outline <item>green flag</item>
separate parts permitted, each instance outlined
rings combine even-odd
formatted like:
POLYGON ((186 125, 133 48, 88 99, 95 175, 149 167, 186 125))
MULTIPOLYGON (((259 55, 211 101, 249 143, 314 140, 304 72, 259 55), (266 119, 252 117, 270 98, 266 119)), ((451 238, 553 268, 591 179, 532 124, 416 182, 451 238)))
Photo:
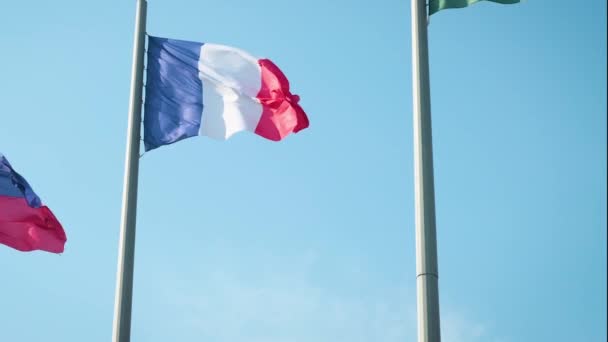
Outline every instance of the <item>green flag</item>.
MULTIPOLYGON (((483 0, 429 0, 429 16, 441 10, 451 8, 461 8, 466 7, 475 3, 483 0)), ((486 0, 503 4, 512 4, 520 2, 520 0, 486 0)))

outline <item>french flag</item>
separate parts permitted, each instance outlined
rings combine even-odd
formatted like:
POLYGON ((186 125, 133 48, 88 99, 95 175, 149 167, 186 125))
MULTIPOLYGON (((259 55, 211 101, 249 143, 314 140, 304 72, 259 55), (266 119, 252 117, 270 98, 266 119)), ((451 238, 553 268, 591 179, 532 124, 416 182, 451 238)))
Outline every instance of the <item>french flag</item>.
POLYGON ((224 141, 239 131, 250 131, 270 140, 279 141, 291 132, 295 133, 309 126, 308 117, 298 103, 299 97, 291 93, 288 80, 279 68, 268 59, 259 59, 240 49, 221 45, 176 40, 149 36, 147 52, 147 66, 144 114, 144 142, 146 151, 190 137, 201 135, 224 141))
POLYGON ((13 169, 6 158, 0 153, 0 243, 21 251, 41 250, 56 253, 64 252, 64 247, 67 237, 61 225, 54 215, 46 206, 42 205, 40 200, 26 180, 13 169))

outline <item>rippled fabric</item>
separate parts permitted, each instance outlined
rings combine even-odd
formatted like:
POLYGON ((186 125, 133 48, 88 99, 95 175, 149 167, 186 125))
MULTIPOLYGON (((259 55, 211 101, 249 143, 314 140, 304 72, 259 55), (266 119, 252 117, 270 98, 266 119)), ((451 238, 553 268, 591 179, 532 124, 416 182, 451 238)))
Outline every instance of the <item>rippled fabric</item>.
POLYGON ((41 250, 56 253, 64 252, 64 246, 67 238, 62 226, 47 206, 43 206, 39 198, 25 179, 14 170, 6 158, 0 153, 0 243, 21 251, 41 250))
POLYGON ((489 1, 502 4, 514 4, 520 2, 520 0, 429 0, 429 16, 439 11, 444 9, 455 8, 461 8, 466 7, 480 1, 489 1))
POLYGON ((269 60, 257 58, 245 51, 234 47, 207 43, 199 43, 155 37, 149 37, 147 77, 144 113, 144 144, 147 151, 197 135, 201 135, 220 140, 226 140, 238 132, 247 131, 255 133, 267 139, 278 141, 309 126, 309 121, 299 102, 299 96, 291 94, 289 83, 281 70, 269 60))

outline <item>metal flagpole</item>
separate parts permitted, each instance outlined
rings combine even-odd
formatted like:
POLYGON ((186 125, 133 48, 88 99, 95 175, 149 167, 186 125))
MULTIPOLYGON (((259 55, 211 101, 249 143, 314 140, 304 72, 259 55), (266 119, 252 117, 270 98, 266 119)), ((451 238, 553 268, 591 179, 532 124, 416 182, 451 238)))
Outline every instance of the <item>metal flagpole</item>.
POLYGON ((140 139, 143 81, 146 22, 146 14, 147 4, 146 0, 137 0, 132 66, 126 153, 121 223, 118 253, 118 258, 113 329, 113 342, 130 342, 133 277, 137 197, 140 139))
POLYGON ((417 304, 418 320, 418 342, 440 342, 440 325, 438 283, 437 249, 436 238, 433 163, 430 94, 427 28, 427 9, 425 0, 411 0, 412 29, 413 93, 413 108, 415 183, 416 235, 417 304))

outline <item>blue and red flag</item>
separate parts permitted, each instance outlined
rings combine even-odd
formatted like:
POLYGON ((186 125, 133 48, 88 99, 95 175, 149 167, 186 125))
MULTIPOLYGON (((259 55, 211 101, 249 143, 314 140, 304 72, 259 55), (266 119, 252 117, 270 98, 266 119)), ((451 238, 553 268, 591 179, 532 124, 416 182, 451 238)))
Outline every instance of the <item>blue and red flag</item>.
POLYGON ((67 239, 64 230, 59 222, 48 207, 44 206, 39 198, 25 179, 14 170, 6 158, 0 153, 0 243, 21 251, 41 250, 56 253, 64 252, 64 246, 67 239))

